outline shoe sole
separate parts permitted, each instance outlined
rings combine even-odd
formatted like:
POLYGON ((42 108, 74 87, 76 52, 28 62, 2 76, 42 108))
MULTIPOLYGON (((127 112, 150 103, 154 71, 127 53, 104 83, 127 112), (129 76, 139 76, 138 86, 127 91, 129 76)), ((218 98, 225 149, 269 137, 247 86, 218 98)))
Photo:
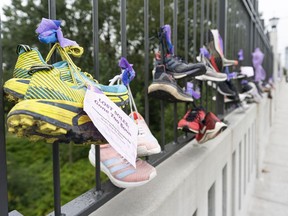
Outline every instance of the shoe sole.
POLYGON ((193 102, 193 100, 192 96, 190 97, 183 95, 179 94, 179 93, 177 89, 178 88, 173 85, 166 84, 164 83, 159 83, 153 82, 148 88, 148 95, 158 99, 170 101, 168 102, 193 102))
POLYGON ((144 146, 138 146, 137 149, 137 156, 139 157, 148 156, 160 153, 161 152, 161 148, 159 144, 157 147, 152 149, 148 149, 144 146))
POLYGON ((206 74, 199 76, 194 77, 198 80, 205 81, 210 81, 219 82, 226 81, 227 79, 227 77, 223 78, 211 77, 213 76, 205 75, 206 74))
POLYGON ((226 93, 221 90, 219 86, 217 87, 217 91, 221 94, 225 96, 234 96, 234 94, 232 94, 226 93))
POLYGON ((199 130, 194 130, 188 127, 189 126, 186 126, 182 127, 177 127, 178 130, 181 130, 185 132, 191 132, 197 134, 199 133, 199 130))
POLYGON ((215 125, 215 128, 212 130, 206 130, 205 134, 202 139, 198 141, 201 144, 208 141, 209 140, 214 138, 224 130, 228 127, 227 126, 225 123, 221 122, 217 122, 215 125))
MULTIPOLYGON (((157 175, 156 170, 150 174, 149 179, 144 181, 138 182, 124 182, 117 179, 110 173, 109 169, 105 167, 101 161, 100 162, 100 167, 101 171, 105 173, 113 184, 118 187, 121 188, 128 188, 141 186, 147 183, 153 179, 157 175)), ((95 152, 90 149, 88 158, 91 164, 91 165, 95 167, 95 152)))
POLYGON ((23 100, 28 88, 30 81, 30 79, 24 79, 12 78, 5 82, 3 89, 5 93, 5 97, 6 97, 8 101, 14 102, 18 102, 22 100, 23 100))
POLYGON ((16 134, 19 136, 32 136, 33 140, 44 140, 49 143, 57 141, 65 143, 73 142, 76 144, 87 144, 92 143, 105 142, 104 138, 92 123, 90 119, 84 111, 81 104, 67 101, 45 100, 24 100, 14 106, 7 116, 8 131, 16 134))

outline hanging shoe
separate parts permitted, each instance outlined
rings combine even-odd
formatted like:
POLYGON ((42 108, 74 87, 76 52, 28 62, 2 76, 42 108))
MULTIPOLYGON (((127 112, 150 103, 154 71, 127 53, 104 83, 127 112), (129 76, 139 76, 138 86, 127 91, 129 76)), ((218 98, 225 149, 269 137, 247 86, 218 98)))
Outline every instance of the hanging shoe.
POLYGON ((206 73, 202 75, 194 77, 198 80, 205 81, 212 81, 219 82, 227 80, 227 75, 225 73, 221 73, 217 72, 211 64, 209 60, 202 54, 200 54, 198 58, 197 58, 199 62, 202 62, 206 67, 206 73))
POLYGON ((212 62, 211 63, 217 72, 222 72, 223 68, 227 66, 238 65, 238 61, 234 60, 229 60, 224 57, 223 50, 223 42, 221 37, 217 29, 212 29, 214 30, 209 30, 208 35, 208 45, 207 47, 211 56, 210 61, 212 62))
POLYGON ((227 127, 227 125, 219 120, 216 115, 211 112, 208 112, 205 117, 200 127, 199 133, 196 136, 196 140, 201 144, 217 136, 223 130, 227 127))
POLYGON ((178 123, 178 129, 188 132, 199 133, 200 125, 201 123, 204 119, 206 114, 204 110, 200 108, 196 108, 198 109, 192 109, 194 110, 189 109, 184 116, 178 123))
POLYGON ((70 47, 70 50, 62 48, 59 44, 55 44, 49 52, 45 62, 43 58, 39 51, 35 48, 31 48, 27 45, 17 45, 17 51, 18 57, 13 74, 13 78, 6 81, 3 87, 5 93, 8 100, 17 102, 23 100, 27 91, 31 78, 31 76, 28 72, 30 71, 31 67, 40 66, 44 68, 48 68, 50 67, 46 62, 48 62, 53 52, 57 49, 63 60, 52 65, 55 69, 56 67, 60 73, 60 80, 67 82, 68 85, 73 85, 73 82, 81 82, 83 80, 91 85, 99 87, 109 99, 113 101, 117 105, 121 107, 128 104, 128 91, 124 85, 115 85, 114 89, 98 83, 98 81, 93 78, 93 76, 86 72, 79 72, 78 75, 75 73, 75 69, 79 70, 79 68, 75 65, 71 59, 68 54, 70 53, 75 56, 79 57, 80 53, 77 47, 70 47), (76 80, 72 80, 74 76, 76 80), (109 90, 113 90, 112 92, 109 90))
POLYGON ((153 72, 152 71, 153 76, 153 80, 152 84, 150 84, 148 88, 148 95, 158 99, 165 100, 171 102, 192 102, 193 100, 192 96, 189 96, 191 95, 185 93, 177 84, 174 78, 170 75, 165 72, 165 68, 164 65, 157 65, 153 72))
MULTIPOLYGON (((7 120, 8 130, 21 136, 26 136, 31 137, 32 134, 34 139, 47 139, 47 142, 54 141, 68 142, 72 141, 78 144, 96 142, 106 141, 93 124, 88 116, 83 110, 83 102, 87 87, 93 83, 89 77, 83 77, 77 69, 73 66, 75 72, 70 74, 72 82, 63 81, 61 78, 61 71, 55 67, 47 66, 34 66, 29 72, 33 73, 29 86, 25 95, 24 100, 15 105, 7 115, 7 120)), ((122 95, 125 91, 128 102, 128 93, 127 88, 123 85, 106 86, 94 84, 94 86, 105 92, 109 92, 113 96, 122 95)))
MULTIPOLYGON (((138 159, 136 161, 136 169, 129 163, 108 144, 100 146, 100 167, 101 171, 105 173, 109 178, 112 183, 116 186, 122 188, 126 188, 142 186, 152 180, 157 174, 156 169, 144 160, 138 159)), ((91 145, 91 148, 89 152, 89 160, 91 164, 95 167, 95 145, 91 145)))
POLYGON ((143 117, 137 112, 132 112, 129 116, 133 119, 136 124, 138 128, 137 145, 137 155, 138 157, 147 156, 160 153, 161 152, 161 148, 157 140, 153 135, 147 125, 143 117))
POLYGON ((156 55, 156 60, 157 64, 164 64, 166 68, 166 72, 170 74, 176 79, 181 79, 185 77, 193 77, 201 75, 205 73, 206 72, 206 68, 204 64, 200 63, 193 64, 184 62, 183 60, 178 57, 174 55, 174 49, 171 40, 171 29, 170 25, 165 25, 160 28, 159 37, 161 54, 163 59, 163 62, 161 62, 161 57, 156 55))

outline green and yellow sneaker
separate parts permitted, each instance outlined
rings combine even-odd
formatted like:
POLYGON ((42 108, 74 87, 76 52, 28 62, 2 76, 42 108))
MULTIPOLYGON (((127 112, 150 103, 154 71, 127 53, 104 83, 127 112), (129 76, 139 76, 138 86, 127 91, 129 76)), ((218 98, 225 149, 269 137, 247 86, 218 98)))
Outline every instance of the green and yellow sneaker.
POLYGON ((31 48, 27 45, 18 45, 16 52, 18 55, 18 59, 16 63, 15 68, 13 72, 13 78, 5 82, 3 89, 6 94, 6 98, 10 101, 18 102, 24 99, 26 93, 32 76, 28 73, 33 66, 42 66, 46 67, 49 65, 45 62, 48 62, 52 54, 57 49, 63 61, 58 62, 52 65, 60 71, 60 79, 67 82, 72 83, 79 82, 80 84, 84 80, 91 85, 95 85, 101 89, 104 93, 110 99, 119 106, 125 106, 128 102, 128 91, 124 85, 115 85, 114 87, 119 89, 113 92, 110 92, 111 88, 108 88, 104 85, 98 83, 89 73, 85 72, 79 72, 76 78, 78 80, 73 80, 73 77, 71 73, 75 74, 75 70, 80 71, 80 69, 75 65, 71 59, 68 54, 78 57, 82 55, 83 51, 83 47, 70 47, 63 49, 57 42, 52 48, 49 52, 47 56, 45 61, 39 51, 35 48, 31 48), (119 92, 120 89, 123 92, 119 92))

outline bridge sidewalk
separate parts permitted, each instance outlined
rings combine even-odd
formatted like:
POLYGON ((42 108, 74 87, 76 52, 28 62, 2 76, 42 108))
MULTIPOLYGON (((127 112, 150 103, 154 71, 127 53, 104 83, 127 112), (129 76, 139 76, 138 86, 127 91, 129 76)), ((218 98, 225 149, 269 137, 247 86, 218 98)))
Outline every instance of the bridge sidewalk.
POLYGON ((273 125, 270 131, 270 138, 266 150, 266 154, 263 163, 262 171, 258 179, 256 179, 254 192, 252 193, 248 208, 248 216, 288 216, 288 84, 285 84, 281 86, 281 92, 277 98, 278 102, 277 110, 275 115, 275 119, 273 119, 273 125))

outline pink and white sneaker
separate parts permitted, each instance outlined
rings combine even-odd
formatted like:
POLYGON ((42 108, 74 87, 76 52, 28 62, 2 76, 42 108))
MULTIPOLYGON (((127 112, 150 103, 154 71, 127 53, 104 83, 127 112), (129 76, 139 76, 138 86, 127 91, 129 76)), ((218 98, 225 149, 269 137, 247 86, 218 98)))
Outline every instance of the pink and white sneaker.
POLYGON ((159 153, 161 152, 161 148, 157 140, 152 134, 145 121, 143 117, 137 112, 132 112, 129 116, 132 118, 137 125, 138 126, 137 151, 137 156, 141 157, 142 156, 147 156, 159 153))
MULTIPOLYGON (((100 145, 100 165, 101 171, 105 173, 109 178, 114 185, 121 188, 137 187, 145 184, 152 180, 157 174, 156 169, 144 160, 138 159, 136 161, 136 169, 121 156, 117 151, 113 149, 111 145, 106 144, 104 145, 100 145)), ((93 143, 89 152, 89 160, 92 165, 95 166, 95 146, 93 143)))

